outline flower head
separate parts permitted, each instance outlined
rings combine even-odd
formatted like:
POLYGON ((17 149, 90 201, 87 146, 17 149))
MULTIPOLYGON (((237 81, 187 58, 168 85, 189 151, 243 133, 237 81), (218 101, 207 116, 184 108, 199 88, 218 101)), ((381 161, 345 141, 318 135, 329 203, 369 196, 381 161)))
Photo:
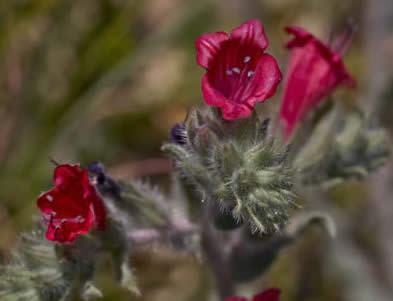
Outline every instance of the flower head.
POLYGON ((298 27, 287 27, 286 31, 295 37, 287 43, 287 48, 291 49, 291 55, 287 69, 282 106, 281 104, 280 118, 283 122, 285 135, 286 139, 290 136, 298 122, 325 97, 331 93, 338 86, 343 84, 349 87, 355 87, 355 81, 348 72, 343 64, 341 56, 343 52, 348 46, 350 41, 351 35, 346 32, 335 41, 331 47, 321 41, 303 29, 298 27))
MULTIPOLYGON (((253 301, 279 301, 280 290, 276 288, 271 288, 261 293, 254 296, 252 300, 253 301)), ((246 298, 242 297, 230 297, 225 300, 226 301, 248 301, 246 298)))
POLYGON ((104 229, 106 212, 103 201, 97 193, 94 186, 90 182, 88 176, 87 169, 80 170, 78 165, 63 164, 56 167, 54 173, 54 183, 56 187, 45 193, 40 196, 37 201, 37 205, 43 213, 48 224, 46 235, 47 239, 63 243, 70 243, 74 241, 79 234, 86 234, 94 224, 100 229, 104 229))
POLYGON ((209 33, 201 36, 196 40, 197 58, 197 63, 207 71, 202 80, 202 92, 207 105, 221 107, 224 118, 229 120, 247 117, 251 113, 254 108, 255 102, 262 102, 274 94, 277 86, 282 77, 276 61, 272 56, 263 52, 268 46, 268 41, 261 22, 257 20, 249 20, 231 31, 230 35, 224 32, 209 33))

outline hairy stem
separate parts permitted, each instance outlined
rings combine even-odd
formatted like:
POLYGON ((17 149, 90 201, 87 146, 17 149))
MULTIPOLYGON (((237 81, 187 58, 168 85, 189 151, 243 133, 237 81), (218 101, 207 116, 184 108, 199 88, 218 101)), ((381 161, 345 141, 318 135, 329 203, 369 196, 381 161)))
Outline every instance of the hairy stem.
POLYGON ((143 246, 151 244, 157 242, 161 242, 170 241, 174 238, 181 236, 185 236, 190 235, 199 231, 199 226, 189 223, 184 223, 181 227, 177 225, 177 226, 160 229, 152 228, 140 229, 129 231, 127 234, 128 239, 133 245, 138 246, 143 246))
POLYGON ((201 238, 202 248, 207 261, 212 270, 220 299, 223 301, 228 297, 233 296, 235 292, 234 283, 231 266, 229 260, 228 251, 225 250, 222 238, 212 224, 213 217, 212 216, 213 210, 218 209, 209 201, 204 204, 202 215, 201 238))

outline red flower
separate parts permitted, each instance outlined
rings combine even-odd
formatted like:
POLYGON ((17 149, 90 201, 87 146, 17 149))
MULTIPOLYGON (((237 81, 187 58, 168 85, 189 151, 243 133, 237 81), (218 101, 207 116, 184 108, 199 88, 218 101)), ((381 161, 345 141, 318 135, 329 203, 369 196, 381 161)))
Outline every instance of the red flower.
POLYGON ((94 186, 89 181, 87 169, 80 170, 78 165, 71 165, 65 164, 56 167, 54 173, 54 183, 56 187, 40 196, 37 201, 37 205, 43 213, 48 224, 46 235, 47 239, 63 243, 70 243, 74 241, 79 234, 86 234, 94 224, 100 229, 104 229, 105 223, 106 212, 103 201, 97 193, 94 186))
POLYGON ((291 134, 298 122, 325 97, 333 91, 338 86, 343 84, 353 88, 355 85, 355 81, 347 71, 342 61, 341 55, 349 44, 352 32, 348 36, 348 31, 336 40, 333 47, 330 47, 301 28, 295 27, 287 27, 286 31, 296 36, 286 44, 291 51, 291 55, 286 73, 286 78, 283 97, 283 101, 281 106, 280 117, 283 122, 285 137, 288 138, 291 134))
POLYGON ((229 37, 226 32, 220 32, 204 34, 196 40, 197 58, 197 63, 207 70, 202 80, 202 92, 207 105, 221 107, 224 118, 229 120, 247 117, 251 113, 254 108, 255 102, 262 102, 274 94, 277 86, 282 77, 276 61, 273 57, 268 54, 263 53, 268 46, 268 41, 261 22, 257 20, 250 20, 233 29, 229 37))
MULTIPOLYGON (((276 288, 271 288, 253 297, 252 301, 279 301, 280 290, 276 288)), ((246 298, 242 297, 230 297, 225 300, 226 301, 248 301, 246 298)))

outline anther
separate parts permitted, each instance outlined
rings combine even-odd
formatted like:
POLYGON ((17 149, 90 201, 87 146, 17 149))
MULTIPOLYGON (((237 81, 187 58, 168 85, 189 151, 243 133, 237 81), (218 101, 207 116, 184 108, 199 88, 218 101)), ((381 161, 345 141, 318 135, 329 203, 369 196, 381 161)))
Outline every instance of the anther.
POLYGON ((246 63, 250 61, 251 59, 251 57, 250 56, 246 56, 244 59, 244 63, 246 63))
POLYGON ((86 220, 81 216, 80 215, 78 216, 74 219, 74 222, 81 223, 82 223, 86 220))
POLYGON ((238 73, 236 74, 240 74, 241 70, 237 67, 233 67, 235 68, 232 68, 233 72, 238 73))

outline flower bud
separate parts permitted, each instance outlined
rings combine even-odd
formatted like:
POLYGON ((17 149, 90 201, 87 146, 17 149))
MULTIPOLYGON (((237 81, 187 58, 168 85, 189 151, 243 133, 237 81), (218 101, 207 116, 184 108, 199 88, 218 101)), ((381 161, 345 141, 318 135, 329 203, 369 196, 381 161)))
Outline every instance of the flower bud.
POLYGON ((288 217, 288 209, 294 206, 294 195, 291 191, 293 170, 286 164, 287 150, 278 148, 273 139, 266 136, 267 122, 262 123, 254 112, 249 118, 230 122, 218 117, 213 110, 207 109, 203 111, 192 111, 185 123, 187 133, 190 138, 189 144, 181 146, 169 143, 163 146, 163 150, 168 152, 175 160, 177 166, 182 174, 193 183, 208 201, 216 202, 221 208, 215 222, 218 227, 232 229, 236 228, 233 222, 245 222, 249 224, 252 230, 262 233, 271 233, 280 229, 285 223, 288 217))

